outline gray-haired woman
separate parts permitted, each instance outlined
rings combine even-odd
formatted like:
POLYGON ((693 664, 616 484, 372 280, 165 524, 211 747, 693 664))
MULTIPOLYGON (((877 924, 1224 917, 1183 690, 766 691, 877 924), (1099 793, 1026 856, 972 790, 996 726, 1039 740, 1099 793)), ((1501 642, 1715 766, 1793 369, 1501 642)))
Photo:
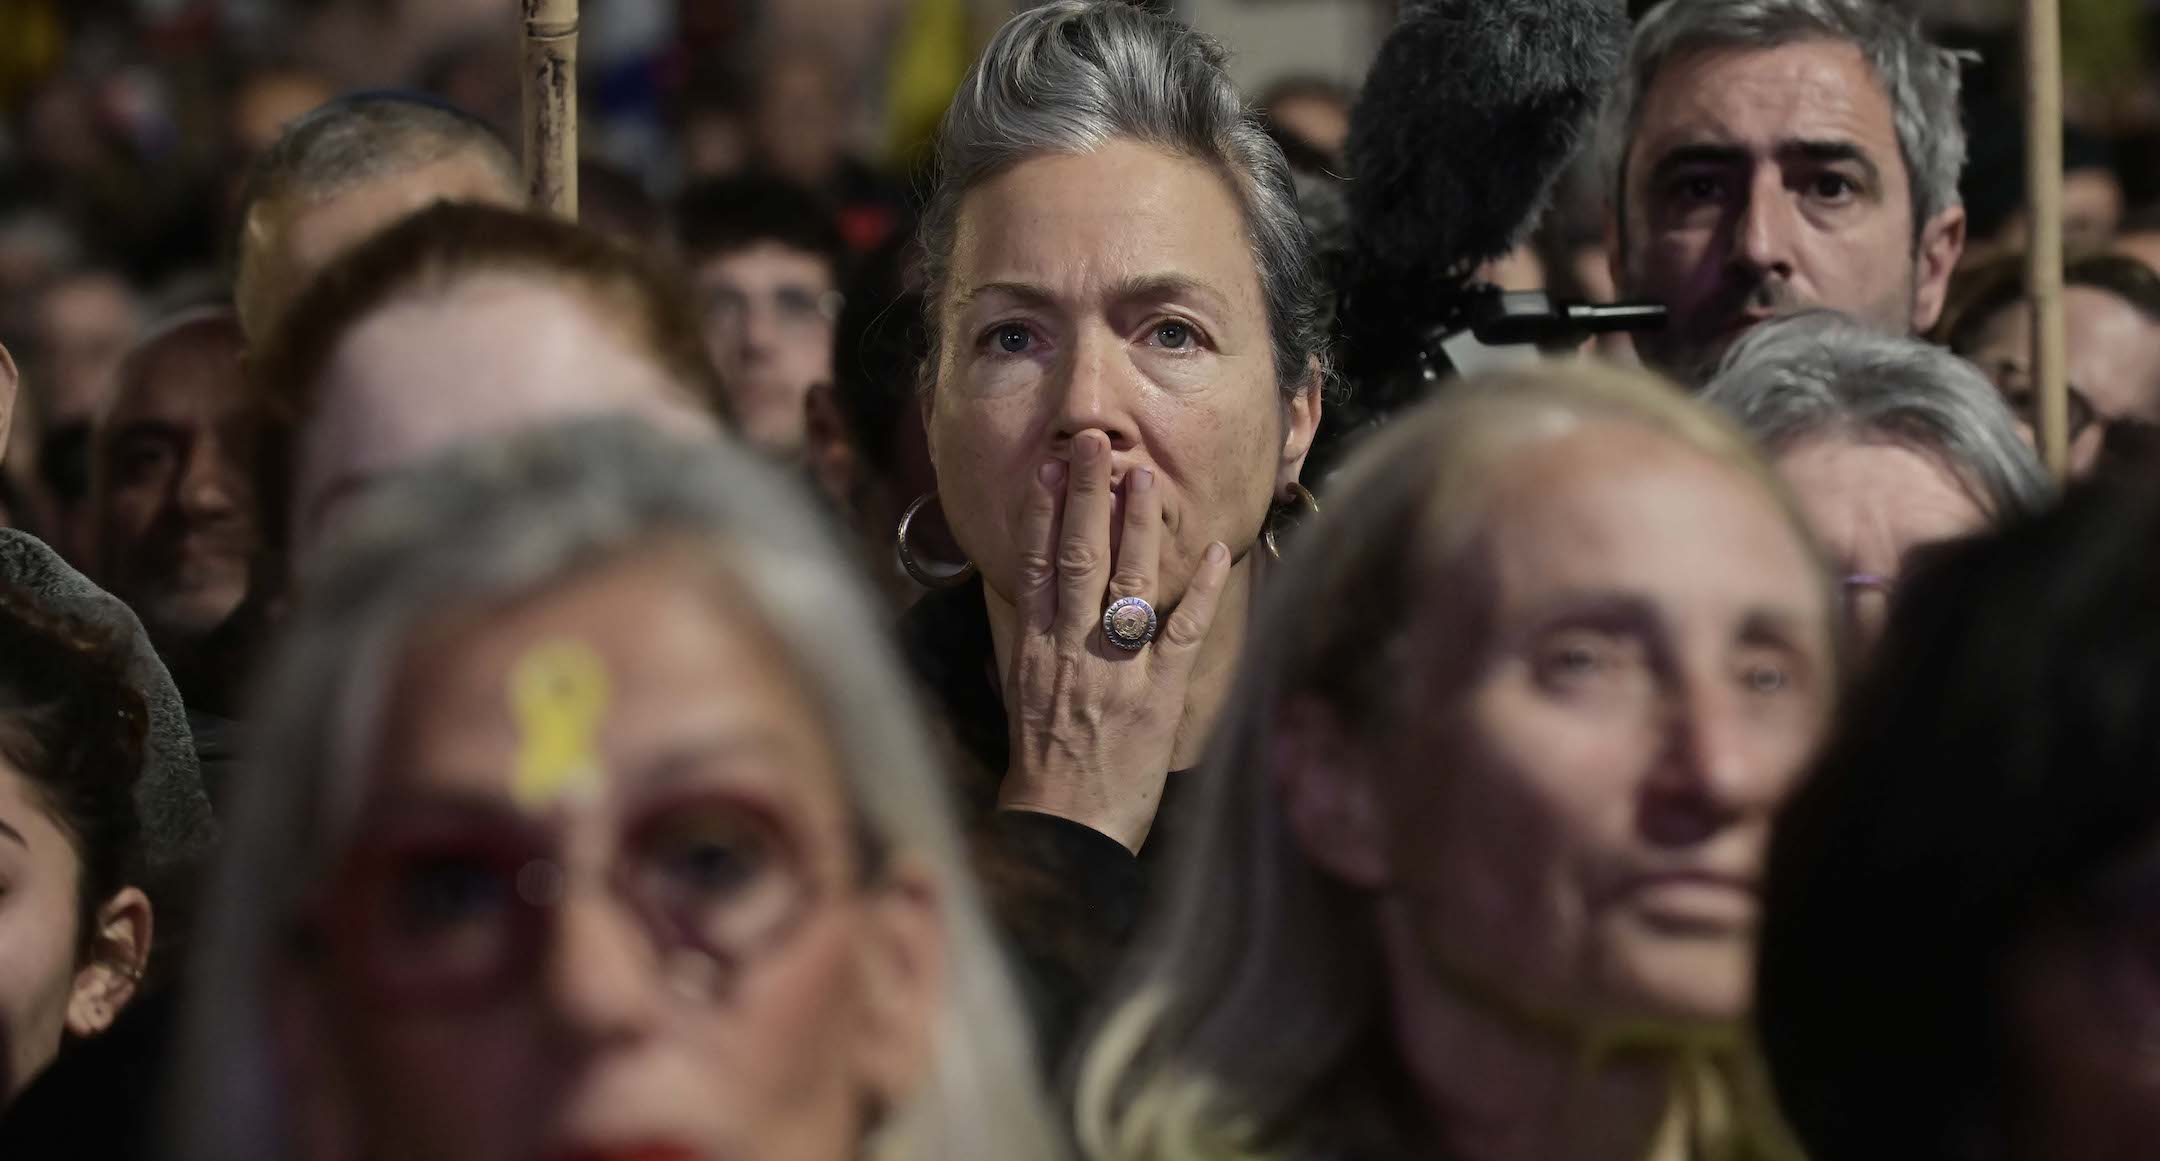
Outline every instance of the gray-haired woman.
POLYGON ((901 556, 925 583, 959 582, 921 602, 905 627, 911 661, 941 701, 954 734, 988 776, 974 800, 1012 865, 985 864, 1002 914, 1031 967, 1053 1044, 1119 948, 1145 878, 1136 857, 1179 792, 1177 772, 1196 765, 1231 686, 1274 508, 1310 499, 1297 482, 1319 418, 1325 341, 1320 287, 1283 155, 1244 106, 1215 44, 1171 20, 1117 0, 1057 0, 1011 19, 964 82, 941 128, 938 183, 923 222, 930 355, 925 376, 926 428, 938 485, 899 525, 901 556), (968 566, 942 575, 926 562, 922 529, 939 509, 968 566))
POLYGON ((817 1161, 1051 1158, 1057 1151, 1040 1113, 1021 1022, 966 877, 921 729, 870 603, 803 496, 741 449, 679 444, 627 421, 605 419, 476 446, 370 495, 309 580, 257 705, 255 750, 190 1013, 186 1076, 190 1156, 544 1161, 817 1161))
POLYGON ((1800 500, 1815 533, 1840 571, 1854 629, 1864 645, 1879 635, 1890 596, 1912 550, 1972 533, 2041 508, 2049 499, 2052 485, 1999 393, 1978 369, 1950 352, 1920 340, 1888 336, 1832 311, 1810 311, 1761 325, 1731 350, 1702 398, 1731 415, 1766 451, 1800 500))
POLYGON ((1657 379, 1589 364, 1563 364, 1454 388, 1374 437, 1337 479, 1334 503, 1264 599, 1279 629, 1256 642, 1206 770, 1200 823, 1134 985, 1082 1059, 1078 1128, 1093 1161, 1409 1161, 1625 1161, 1789 1156, 1744 1027, 1752 989, 1755 883, 1772 818, 1827 723, 1839 679, 1831 585, 1790 498, 1737 430, 1657 379))

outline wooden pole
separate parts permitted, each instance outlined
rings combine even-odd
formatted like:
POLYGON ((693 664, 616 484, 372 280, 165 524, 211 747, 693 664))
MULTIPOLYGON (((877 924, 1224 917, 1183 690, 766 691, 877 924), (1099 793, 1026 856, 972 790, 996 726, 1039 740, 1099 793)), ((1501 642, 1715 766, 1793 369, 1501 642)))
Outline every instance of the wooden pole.
POLYGON ((573 221, 578 217, 577 159, 578 153, 577 51, 579 31, 579 0, 522 0, 524 33, 522 58, 523 160, 528 189, 534 206, 573 221))
POLYGON ((2064 258, 2062 228, 2062 87, 2059 0, 2025 0, 2028 222, 2030 239, 2027 257, 2027 295, 2033 315, 2032 371, 2039 407, 2039 438, 2043 460, 2057 481, 2067 480, 2069 464, 2066 341, 2062 309, 2064 258))

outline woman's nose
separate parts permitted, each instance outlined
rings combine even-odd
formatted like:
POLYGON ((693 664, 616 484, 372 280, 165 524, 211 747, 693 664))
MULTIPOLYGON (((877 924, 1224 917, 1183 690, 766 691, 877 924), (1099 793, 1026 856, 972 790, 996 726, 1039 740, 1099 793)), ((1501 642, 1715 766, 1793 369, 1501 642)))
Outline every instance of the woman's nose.
POLYGON ((543 998, 553 1027, 570 1043, 585 1046, 633 1038, 649 1030, 658 1010, 659 977, 647 933, 626 907, 609 892, 569 890, 554 909, 543 969, 543 998))
POLYGON ((1077 434, 1092 429, 1104 432, 1114 452, 1132 445, 1136 433, 1130 406, 1133 387, 1129 370, 1110 344, 1097 340, 1079 342, 1067 366, 1061 368, 1053 387, 1057 395, 1056 441, 1066 447, 1077 434))

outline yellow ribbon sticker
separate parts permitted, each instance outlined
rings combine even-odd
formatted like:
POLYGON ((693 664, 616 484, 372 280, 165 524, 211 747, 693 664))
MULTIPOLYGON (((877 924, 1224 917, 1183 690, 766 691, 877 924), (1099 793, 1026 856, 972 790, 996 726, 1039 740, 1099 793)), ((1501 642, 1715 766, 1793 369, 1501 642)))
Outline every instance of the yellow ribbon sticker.
POLYGON ((598 748, 598 735, 610 708, 611 688, 605 664, 596 651, 581 642, 560 640, 540 643, 524 653, 513 666, 509 678, 509 704, 521 737, 512 786, 513 799, 525 810, 544 810, 567 796, 589 797, 597 792, 604 771, 598 748))

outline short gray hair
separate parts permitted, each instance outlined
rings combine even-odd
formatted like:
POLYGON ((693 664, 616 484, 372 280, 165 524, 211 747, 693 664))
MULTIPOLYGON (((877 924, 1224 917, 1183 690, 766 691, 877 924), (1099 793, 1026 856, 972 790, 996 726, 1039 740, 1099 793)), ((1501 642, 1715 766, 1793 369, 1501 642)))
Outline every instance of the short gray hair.
POLYGON ((363 183, 397 175, 456 154, 469 154, 504 179, 510 189, 523 189, 521 165, 506 142, 483 121, 450 105, 415 95, 375 93, 354 95, 329 102, 296 119, 254 163, 246 179, 239 208, 243 213, 264 200, 321 200, 363 183))
POLYGON ((304 900, 349 841, 398 664, 416 635, 444 612, 494 609, 603 565, 664 546, 681 546, 732 584, 738 608, 760 619, 781 643, 835 751, 852 813, 880 844, 927 865, 943 892, 948 982, 929 1078, 863 1149, 864 1161, 1054 1161, 1056 1154, 1018 1007, 968 875, 940 774, 876 606, 801 487, 739 445, 679 442, 627 418, 583 420, 462 447, 372 493, 312 566, 253 707, 251 753, 203 947, 184 1031, 184 1157, 196 1160, 266 1155, 285 1105, 266 1000, 304 900))
POLYGON ((943 339, 939 315, 946 300, 960 202, 970 190, 1026 161, 1042 156, 1085 154, 1118 137, 1131 139, 1209 164, 1230 183, 1241 205, 1266 306, 1278 386, 1288 394, 1305 388, 1315 359, 1325 368, 1328 337, 1326 292, 1283 154, 1247 107, 1225 68, 1226 54, 1213 40, 1170 19, 1122 0, 1057 0, 1009 19, 965 79, 942 121, 937 148, 937 180, 922 221, 930 357, 925 362, 925 385, 934 385, 943 339))
POLYGON ((1891 101, 1895 132, 1911 187, 1915 243, 1926 223, 1944 210, 1961 205, 1959 179, 1967 157, 1967 138, 1960 114, 1961 64, 1967 56, 1929 42, 1917 17, 1900 4, 1877 0, 1666 0, 1643 17, 1635 31, 1624 68, 1607 107, 1604 130, 1608 177, 1614 205, 1620 208, 1623 245, 1628 154, 1639 126, 1641 103, 1668 62, 1692 52, 1717 48, 1772 48, 1807 40, 1834 40, 1852 44, 1862 52, 1891 101))
POLYGON ((1833 311, 1808 311, 1760 325, 1732 348, 1702 398, 1725 411, 1773 454, 1815 435, 1852 435, 1893 440, 1938 457, 1957 476, 1996 524, 2039 510, 2048 503, 2053 489, 2034 451, 2018 434, 2016 421, 1996 389, 1977 368, 1943 349, 1916 339, 1883 335, 1833 311))

